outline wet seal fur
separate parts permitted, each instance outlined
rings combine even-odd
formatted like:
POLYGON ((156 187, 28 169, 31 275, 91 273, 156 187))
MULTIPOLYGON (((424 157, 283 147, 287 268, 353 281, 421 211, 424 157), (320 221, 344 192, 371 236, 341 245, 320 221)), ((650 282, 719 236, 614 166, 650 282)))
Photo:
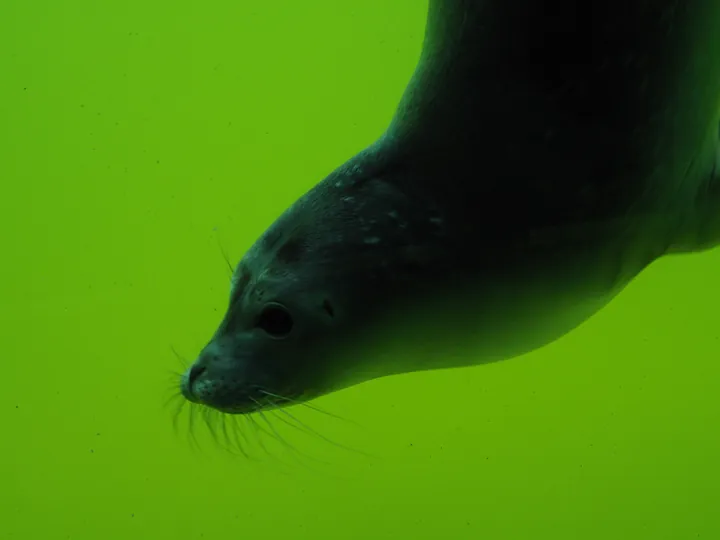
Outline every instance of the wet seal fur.
POLYGON ((665 254, 704 250, 720 243, 720 170, 716 175, 720 94, 720 2, 701 0, 518 0, 430 0, 425 39, 419 63, 390 125, 377 142, 345 163, 293 204, 254 244, 236 267, 228 309, 216 333, 180 381, 186 399, 229 413, 247 413, 303 401, 381 376, 421 370, 466 366, 511 358, 556 340, 598 311, 650 263, 665 254))

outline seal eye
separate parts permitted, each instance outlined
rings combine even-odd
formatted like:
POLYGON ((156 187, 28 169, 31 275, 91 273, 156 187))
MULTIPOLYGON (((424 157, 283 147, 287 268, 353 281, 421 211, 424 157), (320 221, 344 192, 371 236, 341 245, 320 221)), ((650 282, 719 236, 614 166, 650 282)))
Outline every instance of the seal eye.
POLYGON ((264 331, 270 336, 277 339, 283 338, 288 336, 292 330, 294 323, 293 319, 289 312, 281 305, 272 303, 264 307, 256 322, 256 326, 264 331))

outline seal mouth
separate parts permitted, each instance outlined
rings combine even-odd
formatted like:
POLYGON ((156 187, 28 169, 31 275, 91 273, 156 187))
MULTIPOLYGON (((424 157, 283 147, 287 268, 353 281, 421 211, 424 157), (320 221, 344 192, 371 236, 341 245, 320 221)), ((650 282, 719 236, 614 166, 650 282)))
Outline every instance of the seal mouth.
POLYGON ((278 398, 269 398, 268 394, 271 394, 257 387, 252 394, 245 394, 250 401, 242 405, 225 407, 221 406, 207 405, 222 413, 235 415, 248 414, 263 411, 269 411, 282 408, 296 403, 296 401, 291 399, 278 396, 278 398))

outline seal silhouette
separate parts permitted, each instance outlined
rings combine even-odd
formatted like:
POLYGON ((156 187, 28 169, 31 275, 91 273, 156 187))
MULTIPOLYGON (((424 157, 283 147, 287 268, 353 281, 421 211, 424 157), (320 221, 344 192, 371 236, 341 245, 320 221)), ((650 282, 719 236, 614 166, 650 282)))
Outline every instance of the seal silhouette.
POLYGON ((187 399, 227 413, 241 414, 300 402, 378 377, 414 371, 474 365, 511 358, 557 340, 598 311, 649 264, 665 254, 699 251, 720 244, 720 173, 715 174, 718 162, 720 107, 720 2, 705 0, 515 0, 430 0, 424 42, 419 62, 387 130, 370 146, 343 164, 286 210, 245 254, 234 272, 228 309, 213 337, 181 379, 181 392, 187 399))

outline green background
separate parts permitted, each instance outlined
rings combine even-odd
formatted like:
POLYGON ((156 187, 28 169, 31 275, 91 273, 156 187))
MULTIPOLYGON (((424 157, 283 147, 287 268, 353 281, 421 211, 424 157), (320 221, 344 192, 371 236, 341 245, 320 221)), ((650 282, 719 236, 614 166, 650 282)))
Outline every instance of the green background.
POLYGON ((210 336, 227 302, 228 275, 219 245, 235 260, 286 206, 335 167, 376 138, 386 126, 420 51, 426 3, 410 0, 226 2, 62 1, 5 0, 0 6, 0 346, 0 539, 384 539, 719 539, 720 373, 720 252, 661 260, 606 309, 566 338, 525 358, 473 369, 417 374, 371 382, 318 400, 318 406, 359 423, 361 427, 303 408, 290 412, 324 436, 374 455, 368 458, 274 422, 292 449, 264 437, 273 459, 257 448, 258 463, 228 454, 201 425, 193 428, 200 449, 191 443, 186 407, 174 432, 170 371, 181 368, 170 346, 191 359, 210 336))

